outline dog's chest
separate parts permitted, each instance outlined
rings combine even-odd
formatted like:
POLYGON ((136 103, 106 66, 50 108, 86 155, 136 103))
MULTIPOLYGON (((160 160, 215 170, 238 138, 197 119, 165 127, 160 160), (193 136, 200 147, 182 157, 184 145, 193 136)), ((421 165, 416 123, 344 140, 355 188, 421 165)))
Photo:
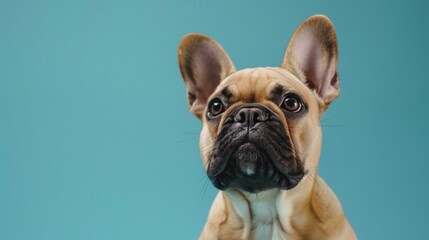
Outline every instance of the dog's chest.
POLYGON ((249 206, 251 213, 251 222, 252 226, 250 235, 252 236, 252 239, 261 240, 273 240, 288 239, 280 222, 276 207, 276 202, 272 200, 270 201, 257 201, 253 203, 249 206))

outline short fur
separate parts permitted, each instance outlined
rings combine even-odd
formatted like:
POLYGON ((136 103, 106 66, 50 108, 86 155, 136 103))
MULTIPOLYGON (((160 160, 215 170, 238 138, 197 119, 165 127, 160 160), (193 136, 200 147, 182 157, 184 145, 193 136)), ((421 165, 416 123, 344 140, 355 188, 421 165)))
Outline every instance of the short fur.
MULTIPOLYGON (((188 102, 191 112, 203 121, 203 126, 200 137, 200 147, 203 163, 210 177, 220 164, 215 162, 213 153, 218 144, 220 131, 227 127, 236 110, 240 107, 257 104, 271 113, 282 127, 278 129, 290 140, 291 146, 284 149, 295 157, 277 160, 273 166, 292 166, 279 171, 286 174, 302 170, 304 176, 291 189, 267 187, 256 194, 244 190, 239 187, 226 187, 219 192, 212 206, 200 239, 356 239, 356 235, 344 215, 340 202, 325 182, 318 176, 317 169, 321 148, 322 135, 320 121, 323 113, 339 93, 339 82, 336 68, 338 59, 337 41, 334 28, 330 20, 325 16, 317 15, 306 20, 295 32, 290 41, 281 67, 252 68, 236 71, 230 59, 220 45, 208 37, 200 34, 190 34, 184 37, 179 47, 179 66, 187 88, 188 102), (299 115, 294 115, 284 111, 272 95, 281 96, 284 92, 278 93, 278 85, 286 92, 292 92, 300 96, 306 107, 306 112, 299 115), (209 117, 207 105, 214 99, 225 95, 226 90, 229 98, 223 101, 228 105, 218 117, 209 117)), ((266 139, 261 139, 260 146, 268 144, 266 139)))

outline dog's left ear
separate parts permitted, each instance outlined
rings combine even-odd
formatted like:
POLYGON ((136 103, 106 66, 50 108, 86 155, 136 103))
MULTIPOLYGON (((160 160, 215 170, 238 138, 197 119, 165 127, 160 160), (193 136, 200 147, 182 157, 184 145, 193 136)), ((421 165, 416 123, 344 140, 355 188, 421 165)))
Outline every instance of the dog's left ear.
POLYGON ((235 71, 235 69, 232 62, 222 47, 212 39, 205 35, 192 33, 185 36, 180 43, 178 53, 179 65, 181 73, 187 88, 188 103, 190 111, 201 120, 208 99, 222 80, 235 71))
POLYGON ((281 67, 290 71, 307 84, 309 88, 314 90, 322 99, 326 108, 338 96, 340 91, 337 73, 338 50, 335 30, 333 24, 326 16, 320 15, 315 15, 303 22, 294 33, 287 48, 281 67))

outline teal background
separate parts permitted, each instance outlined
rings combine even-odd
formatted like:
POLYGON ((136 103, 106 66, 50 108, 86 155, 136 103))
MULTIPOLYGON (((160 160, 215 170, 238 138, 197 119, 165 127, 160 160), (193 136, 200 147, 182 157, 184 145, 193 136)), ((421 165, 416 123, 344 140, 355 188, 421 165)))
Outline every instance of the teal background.
POLYGON ((102 1, 72 0, 38 1, 0 0, 0 240, 49 239, 197 239, 216 191, 205 177, 197 146, 201 123, 187 111, 184 86, 177 65, 177 46, 182 36, 192 31, 210 35, 224 47, 238 68, 279 65, 290 36, 299 24, 314 13, 327 14, 335 24, 339 42, 339 69, 342 92, 323 118, 324 143, 319 172, 340 198, 348 218, 361 239, 427 239, 429 224, 429 178, 428 137, 429 133, 428 66, 429 46, 428 3, 423 1, 207 1, 200 0, 184 1, 102 1))

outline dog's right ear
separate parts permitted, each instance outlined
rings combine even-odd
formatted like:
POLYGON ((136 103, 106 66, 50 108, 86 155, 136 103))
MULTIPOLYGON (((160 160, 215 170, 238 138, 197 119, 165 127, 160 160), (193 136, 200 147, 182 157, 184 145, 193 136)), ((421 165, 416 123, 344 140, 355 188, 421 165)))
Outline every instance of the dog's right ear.
POLYGON ((179 65, 181 74, 186 84, 188 103, 190 111, 201 120, 208 99, 222 80, 235 71, 233 64, 223 48, 217 43, 209 37, 199 34, 187 34, 182 40, 179 45, 178 54, 179 65))

